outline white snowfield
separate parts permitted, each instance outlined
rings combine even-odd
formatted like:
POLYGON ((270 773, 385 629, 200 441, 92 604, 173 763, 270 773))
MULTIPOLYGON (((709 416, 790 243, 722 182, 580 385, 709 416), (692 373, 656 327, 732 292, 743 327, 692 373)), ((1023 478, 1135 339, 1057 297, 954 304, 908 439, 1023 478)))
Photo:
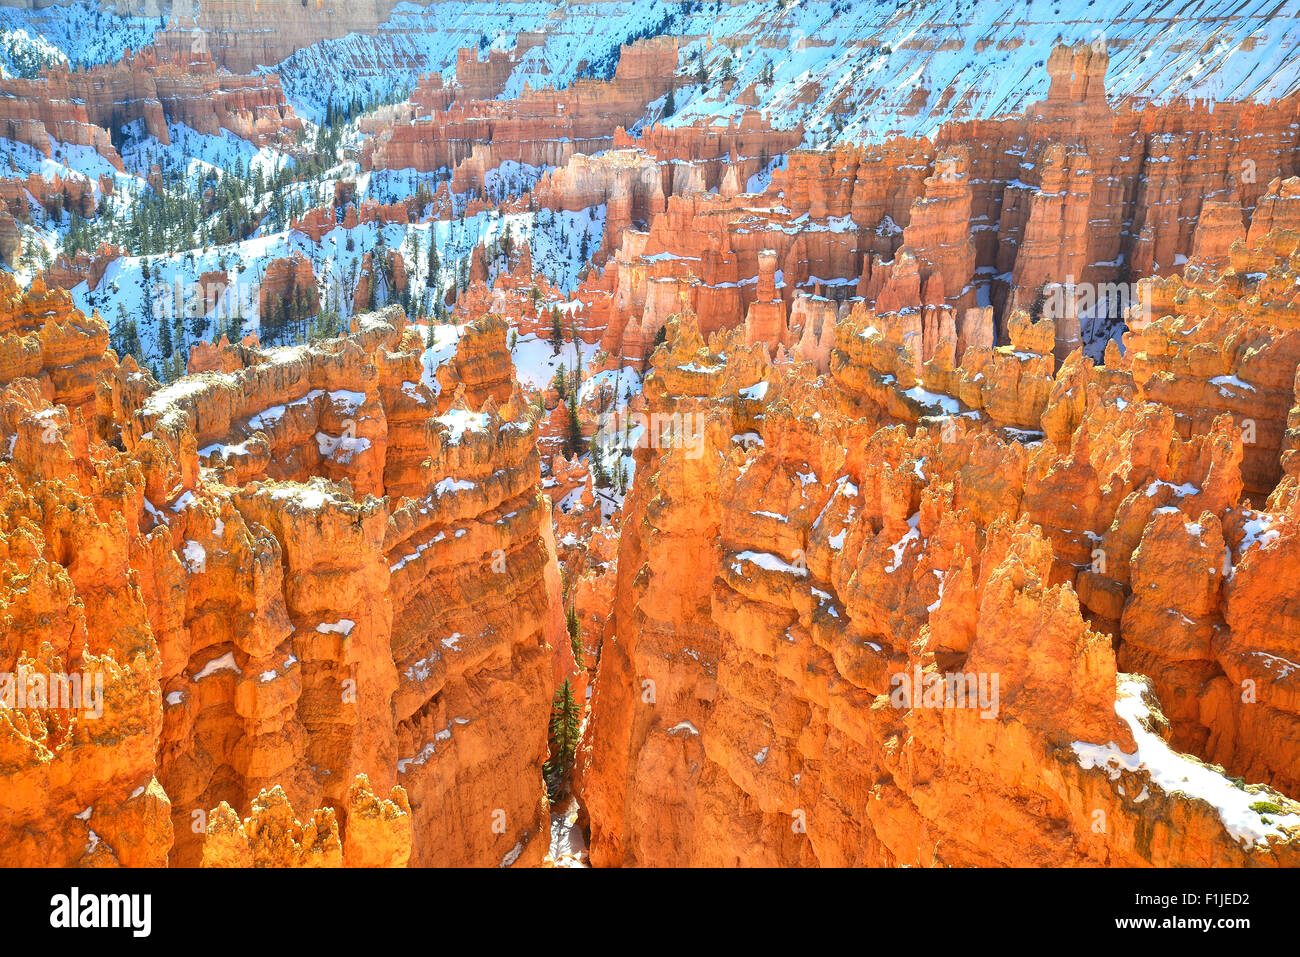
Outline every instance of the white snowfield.
POLYGON ((370 93, 412 83, 418 71, 435 71, 453 77, 457 47, 488 40, 494 48, 510 50, 519 31, 546 31, 546 43, 521 55, 502 95, 516 97, 525 86, 567 85, 581 61, 604 63, 619 43, 657 24, 682 38, 680 71, 691 79, 702 62, 710 78, 703 88, 688 86, 678 93, 673 124, 741 114, 737 99, 755 81, 758 107, 784 123, 804 122, 814 142, 932 133, 950 104, 961 104, 974 116, 989 116, 1020 109, 1047 91, 1044 63, 1055 42, 1106 42, 1112 55, 1106 84, 1113 97, 1228 99, 1285 95, 1300 85, 1294 62, 1300 31, 1300 5, 1294 0, 1156 0, 1096 0, 1088 5, 1060 0, 914 0, 902 4, 807 0, 687 4, 657 0, 611 0, 601 3, 457 2, 401 3, 374 37, 353 35, 306 48, 275 67, 290 94, 306 100, 344 78, 370 93), (850 116, 836 122, 831 106, 847 91, 850 116), (724 95, 719 86, 727 59, 738 82, 724 95))
MULTIPOLYGON (((1178 794, 1207 803, 1216 811, 1227 833, 1236 841, 1245 845, 1266 844, 1270 837, 1283 837, 1282 828, 1300 825, 1300 813, 1274 813, 1254 809, 1252 805, 1275 804, 1286 799, 1271 789, 1246 790, 1217 770, 1188 755, 1174 751, 1151 727, 1151 712, 1143 698, 1149 693, 1149 678, 1122 674, 1118 683, 1115 711, 1129 726, 1137 746, 1133 753, 1125 753, 1113 741, 1103 745, 1077 741, 1071 744, 1080 766, 1086 769, 1099 768, 1108 772, 1112 780, 1117 779, 1122 771, 1146 771, 1150 784, 1166 794, 1178 794)), ((1138 795, 1132 796, 1134 803, 1141 803, 1150 797, 1149 788, 1145 786, 1138 795)))

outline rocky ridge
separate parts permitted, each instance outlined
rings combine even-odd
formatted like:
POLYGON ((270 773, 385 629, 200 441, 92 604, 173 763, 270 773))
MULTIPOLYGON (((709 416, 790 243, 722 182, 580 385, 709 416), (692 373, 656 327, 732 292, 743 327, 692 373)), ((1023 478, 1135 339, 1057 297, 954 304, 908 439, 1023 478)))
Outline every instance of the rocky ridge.
POLYGON ((10 284, 4 302, 6 460, 1 468, 9 490, 6 667, 103 674, 103 718, 46 709, 6 710, 5 859, 35 863, 195 864, 200 863, 489 864, 540 863, 548 823, 541 780, 555 647, 564 627, 552 612, 558 580, 548 501, 540 493, 532 414, 516 390, 483 388, 470 337, 461 358, 466 379, 441 378, 452 394, 442 415, 422 370, 418 336, 399 309, 361 317, 350 337, 264 351, 252 340, 195 354, 195 373, 164 388, 107 350, 107 331, 98 317, 82 317, 58 289, 19 296, 10 284), (358 774, 393 794, 380 801, 358 774), (318 808, 301 826, 291 808, 318 808))

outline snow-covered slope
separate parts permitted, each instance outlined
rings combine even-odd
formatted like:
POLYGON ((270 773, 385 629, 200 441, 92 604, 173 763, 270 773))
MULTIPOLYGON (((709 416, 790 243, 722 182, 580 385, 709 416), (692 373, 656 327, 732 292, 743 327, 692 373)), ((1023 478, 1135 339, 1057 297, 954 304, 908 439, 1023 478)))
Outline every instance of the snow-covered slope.
POLYGON ((688 87, 678 99, 675 124, 741 113, 745 90, 780 124, 806 123, 810 142, 850 141, 896 134, 927 134, 949 116, 989 116, 1020 109, 1046 92, 1045 60, 1056 42, 1105 42, 1111 54, 1107 86, 1112 98, 1270 98, 1300 89, 1300 0, 1167 0, 1157 4, 1128 0, 934 0, 855 2, 848 0, 747 0, 741 3, 616 0, 594 3, 498 2, 447 0, 424 7, 403 2, 373 36, 352 35, 306 48, 275 67, 291 96, 309 111, 333 90, 379 95, 412 83, 419 72, 454 73, 456 47, 486 44, 509 50, 521 31, 545 31, 545 43, 524 53, 502 96, 516 96, 525 83, 566 85, 584 64, 612 70, 618 44, 649 33, 664 32, 683 37, 679 71, 688 87), (705 83, 693 84, 703 66, 705 83))
POLYGON ((37 10, 17 9, 0 6, 0 69, 4 76, 33 76, 41 68, 58 63, 84 66, 117 61, 127 49, 138 49, 151 43, 162 22, 160 17, 120 17, 111 9, 100 9, 98 5, 84 1, 37 10))
POLYGON ((339 226, 316 242, 292 229, 221 246, 166 255, 122 257, 111 264, 94 292, 83 282, 72 290, 77 306, 85 312, 96 310, 115 328, 132 319, 138 328, 144 361, 160 366, 165 359, 158 345, 158 317, 174 323, 179 314, 182 332, 174 333, 173 347, 216 337, 227 325, 244 332, 261 332, 258 296, 262 277, 273 260, 301 255, 310 261, 320 286, 322 307, 346 319, 352 314, 351 300, 364 254, 380 247, 402 251, 413 287, 420 292, 421 313, 430 310, 434 296, 443 296, 465 270, 475 245, 492 246, 508 228, 515 239, 530 243, 536 269, 563 290, 575 289, 582 260, 580 248, 598 249, 604 225, 603 207, 571 213, 541 210, 536 213, 500 214, 492 211, 465 218, 406 225, 362 224, 350 230, 339 226), (216 272, 224 274, 229 285, 219 300, 209 309, 197 309, 197 276, 216 272), (438 244, 440 269, 431 289, 427 252, 430 242, 438 244))
MULTIPOLYGON (((1300 0, 1046 0, 743 0, 610 0, 556 3, 549 0, 436 0, 428 5, 402 1, 372 35, 354 34, 305 47, 267 71, 279 73, 289 95, 303 114, 317 120, 325 101, 378 100, 402 94, 423 71, 453 76, 458 47, 512 49, 520 33, 544 34, 544 42, 522 54, 502 96, 516 96, 525 85, 568 85, 581 70, 611 73, 620 43, 664 32, 682 37, 680 71, 685 87, 672 123, 739 114, 749 98, 781 124, 804 122, 811 142, 848 141, 897 133, 928 134, 947 116, 987 116, 1020 109, 1046 90, 1044 63, 1054 43, 1105 41, 1111 55, 1107 86, 1112 98, 1270 98, 1300 89, 1300 0)), ((85 64, 115 60, 125 49, 150 43, 161 19, 119 16, 86 0, 36 11, 0 8, 0 68, 13 75, 56 60, 85 64)))

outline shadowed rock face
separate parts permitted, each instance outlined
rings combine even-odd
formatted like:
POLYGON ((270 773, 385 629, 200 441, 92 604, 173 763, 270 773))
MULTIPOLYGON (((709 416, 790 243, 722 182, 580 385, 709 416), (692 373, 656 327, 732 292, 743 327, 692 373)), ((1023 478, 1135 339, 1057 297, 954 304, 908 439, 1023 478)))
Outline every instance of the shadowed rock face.
POLYGON ((428 79, 413 95, 408 109, 397 111, 390 123, 378 122, 367 127, 374 135, 367 143, 362 161, 367 169, 453 170, 452 190, 459 193, 483 184, 483 171, 511 161, 531 166, 560 166, 576 155, 598 152, 612 145, 615 130, 632 126, 644 113, 648 103, 666 94, 673 85, 678 58, 677 38, 659 37, 624 46, 614 76, 608 81, 580 80, 563 90, 526 90, 517 100, 469 99, 472 89, 459 91, 453 103, 445 107, 430 95, 430 82, 441 88, 441 78, 428 79))
POLYGON ((0 129, 8 139, 27 144, 49 158, 53 142, 92 147, 121 171, 123 162, 112 142, 110 131, 140 120, 146 132, 165 144, 170 143, 168 122, 185 125, 202 134, 216 135, 225 130, 260 146, 278 142, 303 126, 285 100, 278 76, 240 76, 220 69, 207 57, 186 50, 173 55, 150 48, 115 63, 73 72, 61 67, 47 71, 38 79, 7 78, 0 81, 0 129))
MULTIPOLYGON (((258 67, 275 64, 294 52, 322 40, 343 37, 350 33, 369 33, 389 17, 398 0, 320 0, 277 2, 254 0, 213 0, 197 3, 186 0, 174 0, 172 4, 156 3, 155 7, 170 6, 175 16, 166 30, 159 33, 159 43, 180 50, 191 50, 196 27, 203 32, 205 47, 226 67, 234 72, 250 72, 258 67)), ((131 0, 123 12, 144 10, 150 0, 131 0)))
POLYGON ((10 280, 0 310, 6 386, 0 406, 10 451, 0 472, 11 506, 5 517, 6 671, 86 672, 102 684, 102 716, 33 707, 0 713, 8 743, 0 840, 8 862, 53 864, 496 864, 541 862, 547 825, 541 779, 556 644, 558 583, 548 501, 541 497, 532 414, 517 392, 456 380, 455 368, 475 369, 472 357, 441 377, 450 394, 440 416, 436 394, 422 381, 421 342, 399 309, 359 317, 350 336, 309 346, 263 350, 253 341, 210 348, 194 365, 210 369, 164 387, 107 352, 103 322, 77 314, 62 291, 17 294, 10 280))

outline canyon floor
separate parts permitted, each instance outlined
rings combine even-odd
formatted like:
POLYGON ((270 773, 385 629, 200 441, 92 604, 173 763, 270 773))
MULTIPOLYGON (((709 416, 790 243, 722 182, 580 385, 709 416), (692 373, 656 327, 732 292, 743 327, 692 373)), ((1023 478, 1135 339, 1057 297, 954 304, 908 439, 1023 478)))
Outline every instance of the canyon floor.
POLYGON ((1300 3, 911 0, 274 2, 245 0, 0 3, 0 806, 0 864, 30 867, 1274 867, 1300 864, 1300 3))

